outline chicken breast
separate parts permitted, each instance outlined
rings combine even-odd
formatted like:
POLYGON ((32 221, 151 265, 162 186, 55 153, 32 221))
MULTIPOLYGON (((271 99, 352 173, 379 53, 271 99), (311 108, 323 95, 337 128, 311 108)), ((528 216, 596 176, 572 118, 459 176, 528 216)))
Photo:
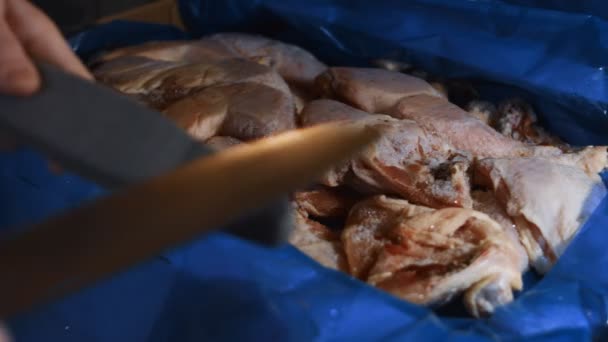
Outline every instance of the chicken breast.
POLYGON ((510 302, 513 298, 512 291, 522 289, 520 266, 522 262, 516 249, 499 224, 484 214, 473 210, 458 208, 433 209, 413 205, 406 201, 377 196, 356 205, 352 210, 342 235, 345 251, 351 273, 398 297, 417 304, 434 305, 445 303, 459 293, 464 293, 465 304, 471 314, 477 317, 490 314, 499 306, 510 302))
POLYGON ((339 121, 344 120, 345 124, 366 126, 382 131, 382 137, 374 144, 351 160, 335 167, 321 180, 324 185, 333 186, 348 184, 363 192, 398 194, 412 202, 434 207, 457 206, 470 207, 472 203, 467 172, 468 166, 467 156, 452 148, 437 137, 429 134, 412 120, 399 120, 383 115, 371 115, 335 101, 327 100, 318 100, 310 103, 302 112, 301 121, 307 126, 330 121, 339 121))
POLYGON ((606 194, 606 190, 598 175, 590 176, 579 168, 565 165, 540 158, 503 158, 480 160, 475 166, 475 181, 490 188, 507 214, 514 220, 522 243, 528 254, 532 267, 540 273, 546 273, 557 260, 573 237, 606 194))

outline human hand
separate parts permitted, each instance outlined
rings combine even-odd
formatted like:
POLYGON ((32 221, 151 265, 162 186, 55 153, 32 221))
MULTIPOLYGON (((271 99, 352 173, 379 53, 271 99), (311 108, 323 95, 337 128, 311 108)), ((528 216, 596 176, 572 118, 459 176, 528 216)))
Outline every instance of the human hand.
POLYGON ((40 77, 34 65, 34 60, 51 64, 73 74, 80 76, 86 79, 93 79, 92 76, 67 44, 56 25, 40 10, 25 0, 0 0, 0 94, 18 95, 25 96, 30 95, 37 91, 40 86, 40 77))
POLYGON ((2 323, 0 321, 0 342, 11 342, 12 339, 11 339, 9 334, 2 323))

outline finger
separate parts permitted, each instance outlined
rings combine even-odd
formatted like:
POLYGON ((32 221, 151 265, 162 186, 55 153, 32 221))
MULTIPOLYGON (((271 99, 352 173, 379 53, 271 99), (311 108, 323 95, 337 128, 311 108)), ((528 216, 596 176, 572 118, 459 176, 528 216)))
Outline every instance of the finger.
POLYGON ((92 80, 94 78, 73 52, 54 23, 40 10, 25 0, 7 0, 7 9, 6 9, 8 21, 12 28, 14 33, 24 46, 26 51, 34 58, 49 63, 81 77, 92 80))
POLYGON ((4 325, 5 324, 0 323, 0 342, 8 342, 12 341, 12 339, 4 325))
POLYGON ((5 93, 15 95, 28 95, 34 92, 38 89, 40 82, 38 74, 34 66, 31 62, 16 36, 8 24, 7 19, 7 2, 0 0, 0 93, 5 93))

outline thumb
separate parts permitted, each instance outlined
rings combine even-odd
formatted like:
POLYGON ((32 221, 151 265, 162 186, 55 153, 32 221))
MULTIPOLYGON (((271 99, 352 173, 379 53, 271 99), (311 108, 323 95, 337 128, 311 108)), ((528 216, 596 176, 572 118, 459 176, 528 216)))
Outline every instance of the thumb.
POLYGON ((5 93, 13 95, 28 95, 36 91, 39 87, 40 81, 37 71, 22 46, 18 39, 7 23, 5 14, 4 2, 0 0, 0 93, 5 93))

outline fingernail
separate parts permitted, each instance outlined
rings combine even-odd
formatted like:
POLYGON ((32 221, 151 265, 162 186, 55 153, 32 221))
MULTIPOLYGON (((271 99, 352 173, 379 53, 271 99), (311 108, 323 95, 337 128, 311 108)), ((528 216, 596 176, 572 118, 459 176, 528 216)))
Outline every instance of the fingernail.
POLYGON ((21 68, 19 69, 13 69, 3 74, 5 75, 0 74, 0 92, 16 95, 29 95, 35 92, 39 86, 39 81, 36 74, 27 68, 21 68))

